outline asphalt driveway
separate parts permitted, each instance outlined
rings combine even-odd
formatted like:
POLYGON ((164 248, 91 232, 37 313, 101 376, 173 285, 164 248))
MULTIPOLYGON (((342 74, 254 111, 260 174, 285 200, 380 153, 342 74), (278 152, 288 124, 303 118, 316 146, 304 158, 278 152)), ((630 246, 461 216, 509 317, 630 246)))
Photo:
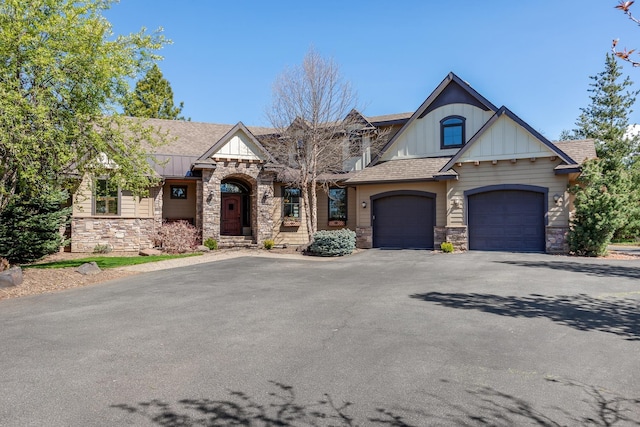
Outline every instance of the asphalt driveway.
POLYGON ((370 250, 350 257, 324 262, 246 257, 150 273, 127 279, 54 294, 0 301, 0 426, 213 425, 377 425, 398 426, 447 425, 584 425, 611 426, 640 425, 640 261, 607 261, 543 255, 475 252, 449 255, 417 251, 370 250))

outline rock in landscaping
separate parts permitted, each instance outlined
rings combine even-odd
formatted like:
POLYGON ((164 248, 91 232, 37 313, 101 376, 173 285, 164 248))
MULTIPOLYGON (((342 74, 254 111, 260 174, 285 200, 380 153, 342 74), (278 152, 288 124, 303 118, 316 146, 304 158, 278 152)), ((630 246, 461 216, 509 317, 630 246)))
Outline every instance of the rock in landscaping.
POLYGON ((139 255, 144 256, 149 256, 162 255, 162 251, 157 249, 149 248, 145 249, 143 249, 139 251, 139 255))
POLYGON ((196 251, 203 252, 208 252, 211 250, 207 247, 208 246, 200 245, 196 247, 196 251))
POLYGON ((90 263, 85 263, 80 266, 75 271, 83 275, 92 275, 99 274, 101 271, 96 262, 88 262, 90 263))
POLYGON ((12 287, 20 285, 23 281, 23 275, 21 267, 13 267, 5 271, 0 272, 0 288, 7 287, 12 287))

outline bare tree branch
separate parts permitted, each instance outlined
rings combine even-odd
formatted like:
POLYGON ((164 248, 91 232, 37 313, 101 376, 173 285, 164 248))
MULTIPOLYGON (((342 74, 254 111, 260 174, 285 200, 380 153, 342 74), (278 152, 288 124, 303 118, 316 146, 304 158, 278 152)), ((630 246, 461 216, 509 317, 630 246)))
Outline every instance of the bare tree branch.
MULTIPOLYGON (((614 39, 612 42, 612 46, 611 49, 614 55, 619 58, 630 63, 634 67, 640 66, 640 62, 632 60, 630 56, 636 49, 627 50, 626 48, 621 51, 617 50, 618 39, 614 39)), ((634 17, 629 8, 633 5, 634 1, 623 1, 621 0, 615 8, 621 10, 631 20, 635 23, 640 25, 640 19, 634 17)))

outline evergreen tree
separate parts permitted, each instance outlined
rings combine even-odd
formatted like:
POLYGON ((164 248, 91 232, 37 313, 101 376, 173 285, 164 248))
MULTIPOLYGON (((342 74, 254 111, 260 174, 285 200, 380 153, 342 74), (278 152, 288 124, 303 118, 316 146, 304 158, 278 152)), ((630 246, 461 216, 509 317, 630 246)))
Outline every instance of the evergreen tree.
POLYGON ((131 97, 125 105, 124 111, 126 115, 134 117, 154 118, 174 120, 186 120, 180 115, 183 108, 183 102, 180 103, 178 107, 174 106, 174 97, 172 89, 169 82, 164 78, 162 72, 155 63, 142 79, 137 82, 135 90, 131 97))
MULTIPOLYGON (((591 170, 583 174, 582 180, 584 187, 574 189, 576 196, 576 215, 573 220, 570 238, 575 249, 580 236, 591 236, 584 242, 586 253, 592 253, 594 235, 605 240, 601 242, 605 249, 612 236, 619 238, 626 238, 637 236, 640 231, 640 179, 634 157, 638 152, 638 137, 629 135, 629 118, 638 91, 628 90, 633 83, 628 77, 622 79, 621 68, 612 54, 606 54, 604 71, 590 77, 593 81, 589 90, 591 103, 586 108, 582 108, 572 137, 579 139, 594 139, 599 162, 600 176, 591 170), (615 234, 601 233, 602 225, 597 221, 605 221, 604 216, 619 217, 623 218, 606 223, 616 225, 615 234), (605 197, 597 192, 602 188, 606 188, 606 198, 614 201, 599 204, 599 197, 605 197), (590 197, 582 197, 587 193, 590 197)), ((584 252, 578 249, 577 253, 584 252)))
POLYGON ((589 88, 591 104, 585 108, 581 108, 581 113, 576 124, 577 128, 574 132, 575 137, 583 139, 595 139, 598 158, 605 160, 605 170, 629 166, 632 160, 632 155, 638 151, 638 137, 628 135, 629 119, 637 95, 640 91, 629 91, 633 83, 628 76, 621 80, 622 75, 621 68, 613 55, 606 54, 605 70, 589 78, 593 80, 589 88))
POLYGON ((6 258, 12 263, 21 263, 34 261, 44 256, 58 251, 64 241, 60 232, 62 227, 66 225, 70 217, 71 207, 64 208, 60 207, 67 201, 69 195, 65 192, 54 191, 27 196, 23 191, 18 194, 0 214, 0 257, 6 258))

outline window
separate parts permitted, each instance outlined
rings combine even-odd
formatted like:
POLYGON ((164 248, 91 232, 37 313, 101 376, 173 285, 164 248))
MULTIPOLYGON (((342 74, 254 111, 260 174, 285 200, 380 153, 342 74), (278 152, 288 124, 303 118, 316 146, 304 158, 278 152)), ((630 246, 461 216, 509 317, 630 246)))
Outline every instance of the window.
POLYGON ((328 202, 329 210, 329 221, 347 221, 347 192, 345 188, 331 188, 328 193, 329 203, 328 202))
POLYGON ((119 190, 117 185, 112 181, 104 178, 95 180, 94 209, 94 215, 119 215, 119 190))
POLYGON ((173 199, 187 199, 187 186, 185 185, 171 185, 170 188, 170 198, 173 199))
POLYGON ((283 188, 283 216, 286 218, 300 218, 300 189, 296 188, 283 188))
POLYGON ((458 116, 450 116, 441 120, 441 149, 461 147, 465 141, 465 118, 458 116))

